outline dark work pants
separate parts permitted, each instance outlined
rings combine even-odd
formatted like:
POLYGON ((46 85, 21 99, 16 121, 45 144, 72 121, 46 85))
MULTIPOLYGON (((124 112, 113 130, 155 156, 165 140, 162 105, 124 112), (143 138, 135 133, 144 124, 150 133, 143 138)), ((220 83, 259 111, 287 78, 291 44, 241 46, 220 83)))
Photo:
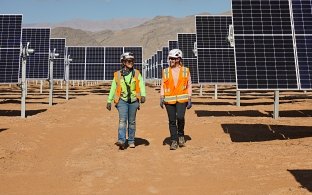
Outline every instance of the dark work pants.
POLYGON ((170 132, 171 140, 177 140, 178 138, 178 136, 184 136, 185 117, 185 115, 186 107, 187 103, 178 103, 174 104, 165 104, 165 105, 167 111, 169 123, 169 128, 170 132))

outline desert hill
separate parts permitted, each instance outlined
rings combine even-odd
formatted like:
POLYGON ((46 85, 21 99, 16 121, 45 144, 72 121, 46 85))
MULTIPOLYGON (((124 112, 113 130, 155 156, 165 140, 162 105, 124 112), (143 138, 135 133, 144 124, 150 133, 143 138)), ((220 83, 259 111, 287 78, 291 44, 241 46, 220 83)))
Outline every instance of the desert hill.
MULTIPOLYGON (((66 42, 67 46, 143 46, 143 51, 144 59, 148 58, 164 46, 168 46, 168 40, 177 40, 177 33, 195 33, 195 15, 192 15, 181 18, 177 18, 169 16, 158 16, 139 25, 134 27, 118 30, 105 30, 96 32, 88 31, 66 27, 57 27, 52 29, 52 37, 66 38, 66 42)), ((207 15, 210 13, 201 13, 200 15, 207 15)), ((231 13, 227 12, 221 15, 229 14, 231 13)))

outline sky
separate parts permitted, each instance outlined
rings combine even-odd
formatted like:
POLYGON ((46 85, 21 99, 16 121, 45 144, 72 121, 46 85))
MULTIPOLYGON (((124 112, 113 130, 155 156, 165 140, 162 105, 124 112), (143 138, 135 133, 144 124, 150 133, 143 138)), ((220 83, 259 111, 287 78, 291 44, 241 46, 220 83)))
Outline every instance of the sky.
POLYGON ((207 12, 214 14, 219 14, 230 10, 231 4, 231 0, 0 0, 0 14, 23 14, 23 23, 57 23, 75 19, 79 19, 94 20, 98 21, 122 18, 152 18, 156 16, 167 16, 182 17, 207 12))

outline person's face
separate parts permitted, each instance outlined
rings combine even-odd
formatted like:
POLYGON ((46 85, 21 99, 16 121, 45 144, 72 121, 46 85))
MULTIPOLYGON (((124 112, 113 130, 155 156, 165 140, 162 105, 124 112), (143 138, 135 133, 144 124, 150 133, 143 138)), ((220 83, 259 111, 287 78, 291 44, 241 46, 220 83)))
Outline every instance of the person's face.
POLYGON ((180 64, 180 58, 174 58, 170 57, 169 59, 169 63, 171 67, 174 67, 180 64))
POLYGON ((129 68, 129 69, 133 67, 134 63, 134 60, 132 59, 127 59, 123 61, 124 65, 129 68))

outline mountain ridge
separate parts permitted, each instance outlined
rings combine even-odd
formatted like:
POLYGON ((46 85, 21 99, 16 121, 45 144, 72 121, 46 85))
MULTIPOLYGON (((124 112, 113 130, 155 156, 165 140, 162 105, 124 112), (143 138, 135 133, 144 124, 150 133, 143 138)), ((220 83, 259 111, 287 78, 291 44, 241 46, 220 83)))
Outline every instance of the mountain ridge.
MULTIPOLYGON (((150 58, 157 50, 161 50, 163 46, 168 46, 168 40, 177 40, 177 33, 195 33, 195 16, 198 15, 209 15, 209 13, 201 13, 195 15, 187 16, 182 18, 178 18, 171 16, 157 16, 140 24, 136 26, 118 30, 104 30, 96 32, 88 31, 66 27, 58 27, 52 28, 52 34, 51 32, 53 38, 66 38, 66 45, 69 46, 143 46, 143 60, 150 58)), ((219 15, 229 15, 231 12, 226 12, 219 15)))

